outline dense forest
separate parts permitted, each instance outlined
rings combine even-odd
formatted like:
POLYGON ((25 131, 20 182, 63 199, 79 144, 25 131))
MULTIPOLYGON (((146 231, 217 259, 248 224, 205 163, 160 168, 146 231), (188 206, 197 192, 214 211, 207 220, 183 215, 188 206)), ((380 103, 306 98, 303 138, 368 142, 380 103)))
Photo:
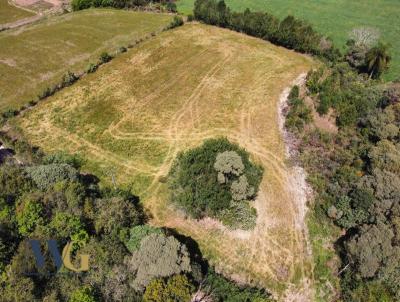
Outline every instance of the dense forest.
POLYGON ((17 157, 10 151, 0 164, 0 293, 1 301, 62 301, 84 302, 101 301, 176 301, 187 302, 193 298, 197 301, 250 301, 271 301, 265 290, 241 287, 217 274, 202 257, 196 242, 169 229, 156 228, 147 224, 148 219, 142 208, 137 197, 116 188, 100 187, 96 176, 82 173, 80 169, 83 160, 64 153, 44 154, 24 141, 17 131, 10 130, 0 138, 17 153, 17 157), (56 267, 56 254, 51 246, 51 240, 61 252, 66 244, 70 244, 69 254, 70 266, 56 267), (31 242, 33 239, 40 244, 39 248, 46 262, 40 267, 31 242), (87 254, 89 258, 88 268, 83 269, 81 261, 87 254))
POLYGON ((328 70, 311 72, 308 77, 305 96, 298 96, 294 91, 290 110, 288 114, 287 126, 295 132, 300 139, 300 158, 309 173, 309 181, 318 195, 315 202, 313 211, 321 224, 330 225, 329 219, 344 232, 336 242, 336 249, 342 260, 342 266, 340 271, 342 296, 345 301, 394 301, 400 298, 399 282, 400 274, 399 260, 400 254, 399 238, 400 174, 398 167, 400 160, 399 138, 400 116, 400 88, 398 84, 383 84, 358 74, 345 63, 341 63, 328 70), (324 113, 333 110, 338 128, 337 134, 326 132, 313 125, 309 107, 305 104, 304 97, 311 97, 320 112, 324 113))
MULTIPOLYGON (((361 40, 359 35, 348 40, 346 52, 342 54, 329 39, 316 32, 310 24, 290 16, 280 20, 269 13, 245 11, 232 13, 223 1, 196 0, 193 19, 245 33, 297 51, 317 56, 325 63, 322 67, 309 73, 304 87, 295 86, 289 96, 286 126, 296 138, 299 160, 308 172, 308 180, 316 194, 310 211, 320 227, 328 230, 341 263, 336 271, 330 272, 340 279, 340 287, 335 298, 345 301, 396 301, 400 299, 400 82, 384 83, 378 79, 388 69, 391 58, 389 45, 382 41, 361 40), (332 132, 322 129, 314 120, 315 116, 333 118, 332 132)), ((271 301, 268 293, 261 289, 241 287, 217 274, 202 256, 195 242, 169 229, 151 226, 137 196, 116 188, 101 187, 97 176, 82 173, 82 159, 64 153, 46 154, 28 144, 17 131, 10 129, 0 137, 10 150, 1 149, 0 166, 0 296, 3 301, 185 301, 192 299, 199 301, 271 301), (60 252, 68 245, 72 266, 78 269, 85 255, 90 255, 89 271, 76 272, 54 266, 55 253, 50 238, 60 252), (38 241, 46 262, 40 267, 32 248, 32 238, 38 241)), ((263 170, 250 161, 248 153, 224 139, 208 141, 202 146, 179 155, 168 177, 171 198, 194 218, 207 216, 217 217, 230 227, 251 228, 254 224, 255 215, 249 203, 255 197, 263 170), (204 196, 210 196, 208 204, 200 203, 204 196), (204 172, 214 176, 206 181, 204 172), (204 160, 195 162, 194 157, 204 160)), ((76 10, 97 6, 110 6, 124 8, 147 4, 140 1, 95 1, 73 0, 76 10)), ((69 72, 63 79, 62 84, 44 92, 38 99, 45 98, 79 79, 69 72)), ((2 123, 17 112, 6 112, 1 115, 2 123)), ((315 267, 315 278, 319 278, 321 263, 315 267)), ((107 62, 112 57, 104 53, 100 61, 107 62)), ((171 26, 181 25, 182 20, 177 18, 171 26)), ((93 72, 97 68, 94 64, 88 72, 93 72)))
MULTIPOLYGON (((299 159, 308 172, 308 180, 317 194, 312 209, 312 214, 321 226, 328 226, 332 232, 330 236, 341 232, 340 238, 332 238, 342 263, 337 275, 340 279, 340 292, 336 297, 348 301, 394 301, 400 299, 400 171, 398 167, 400 160, 400 84, 379 82, 380 76, 388 69, 391 58, 388 43, 373 39, 373 34, 366 32, 354 33, 347 43, 347 51, 342 55, 329 39, 320 35, 307 23, 290 16, 281 20, 268 13, 246 11, 242 13, 230 11, 223 1, 207 0, 196 0, 193 18, 206 23, 228 28, 270 41, 275 44, 317 56, 325 62, 324 66, 308 74, 305 88, 295 86, 289 96, 286 126, 298 140, 299 159), (334 117, 333 126, 338 128, 337 132, 330 132, 320 128, 313 123, 313 114, 334 117), (335 228, 343 231, 338 233, 335 228)), ((316 278, 323 277, 316 271, 316 278)))

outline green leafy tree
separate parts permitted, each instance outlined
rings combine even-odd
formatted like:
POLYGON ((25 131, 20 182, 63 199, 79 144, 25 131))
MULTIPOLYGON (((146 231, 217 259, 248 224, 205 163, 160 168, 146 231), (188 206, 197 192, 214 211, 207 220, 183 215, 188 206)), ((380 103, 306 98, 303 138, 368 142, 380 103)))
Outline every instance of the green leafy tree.
POLYGON ((128 249, 131 253, 139 249, 142 239, 146 237, 151 234, 162 234, 162 231, 149 225, 138 225, 130 229, 130 235, 129 239, 126 243, 126 245, 128 249))
POLYGON ((105 198, 96 200, 96 207, 97 213, 94 224, 97 233, 101 233, 112 234, 118 237, 128 235, 129 230, 131 226, 138 225, 142 220, 142 214, 135 206, 132 202, 124 198, 120 197, 113 197, 109 198, 105 198))
POLYGON ((67 164, 51 164, 47 165, 42 165, 30 167, 29 166, 26 170, 28 174, 40 190, 46 190, 58 182, 65 181, 77 181, 79 176, 77 170, 71 166, 67 164))
POLYGON ((23 236, 25 236, 33 232, 38 224, 39 225, 44 224, 43 211, 43 207, 40 202, 28 199, 28 200, 23 201, 23 203, 18 207, 17 212, 17 217, 16 215, 17 220, 19 233, 23 236))
POLYGON ((165 235, 157 234, 152 234, 143 239, 142 239, 139 250, 135 251, 127 263, 129 271, 134 274, 134 280, 132 283, 133 288, 139 291, 143 291, 153 278, 167 277, 184 272, 191 272, 190 258, 186 246, 182 244, 173 237, 166 237, 165 235))
POLYGON ((369 50, 366 55, 366 60, 367 70, 371 78, 379 78, 383 72, 388 69, 391 58, 389 51, 390 46, 381 42, 380 41, 377 45, 369 50))
POLYGON ((229 178, 229 175, 239 176, 243 173, 244 167, 242 159, 238 153, 234 151, 225 151, 217 154, 216 160, 214 164, 214 168, 218 173, 218 181, 221 183, 225 183, 227 178, 229 178))
POLYGON ((167 282, 164 281, 164 279, 156 279, 152 280, 146 288, 143 298, 143 302, 186 302, 191 300, 191 297, 194 291, 194 287, 185 275, 176 275, 169 278, 167 282))
POLYGON ((87 286, 85 286, 83 287, 78 289, 73 292, 68 302, 95 302, 99 301, 95 298, 93 291, 93 289, 87 286))

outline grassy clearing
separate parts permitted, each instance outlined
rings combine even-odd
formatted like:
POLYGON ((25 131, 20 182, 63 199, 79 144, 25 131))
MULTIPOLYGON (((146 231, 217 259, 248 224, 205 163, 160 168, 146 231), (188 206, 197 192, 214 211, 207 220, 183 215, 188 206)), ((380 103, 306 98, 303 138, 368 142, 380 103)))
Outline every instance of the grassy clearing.
POLYGON ((110 182, 112 172, 120 184, 138 194, 153 216, 153 223, 174 228, 198 241, 205 256, 222 271, 236 279, 270 288, 278 297, 304 297, 309 301, 312 284, 312 261, 307 253, 304 234, 298 224, 300 214, 296 205, 297 194, 291 188, 292 169, 286 165, 284 145, 278 126, 278 99, 285 87, 314 64, 310 58, 275 46, 267 42, 223 29, 197 24, 190 24, 164 33, 143 43, 100 68, 96 73, 86 76, 76 84, 63 90, 15 120, 31 142, 47 151, 64 150, 77 153, 86 159, 86 169, 102 176, 103 182, 110 182), (259 195, 254 205, 258 212, 257 227, 251 232, 228 232, 218 222, 208 219, 197 221, 188 219, 167 202, 168 192, 164 181, 173 160, 178 152, 201 144, 205 138, 224 136, 248 150, 255 161, 266 167, 259 195))
MULTIPOLYGON (((301 1, 295 0, 225 0, 228 6, 237 11, 242 11, 248 8, 255 11, 267 11, 281 18, 291 14, 308 21, 314 25, 318 31, 327 35, 332 38, 338 47, 344 49, 348 34, 354 27, 367 26, 380 29, 382 39, 392 44, 392 54, 394 59, 390 71, 385 76, 385 80, 393 80, 399 78, 400 68, 400 21, 398 17, 400 14, 400 4, 398 0, 355 0, 351 1, 345 0, 305 0, 301 1)), ((178 0, 177 5, 179 11, 187 14, 192 13, 194 0, 178 0)))
POLYGON ((0 0, 0 25, 16 21, 25 18, 33 16, 34 14, 25 10, 21 9, 9 4, 7 0, 0 0))
POLYGON ((122 46, 126 46, 145 36, 162 29, 170 22, 171 16, 159 14, 145 13, 106 9, 94 10, 82 11, 48 19, 38 24, 0 33, 0 111, 9 108, 17 108, 33 99, 46 88, 50 85, 59 82, 60 78, 69 70, 75 72, 82 71, 91 62, 95 62, 101 52, 106 51, 112 52, 122 46))

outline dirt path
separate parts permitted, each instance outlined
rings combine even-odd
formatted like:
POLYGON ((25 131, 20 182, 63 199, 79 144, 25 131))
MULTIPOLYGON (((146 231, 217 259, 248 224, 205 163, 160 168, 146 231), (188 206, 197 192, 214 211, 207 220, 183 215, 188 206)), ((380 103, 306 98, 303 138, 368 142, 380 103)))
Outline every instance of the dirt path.
MULTIPOLYGON (((306 249, 306 254, 312 261, 312 252, 306 220, 307 206, 307 201, 312 197, 312 191, 306 180, 306 172, 300 165, 295 164, 291 169, 288 180, 288 189, 292 191, 292 195, 296 198, 293 200, 296 208, 296 213, 295 217, 296 227, 300 230, 303 235, 306 249)), ((294 139, 290 133, 286 129, 284 125, 285 121, 285 117, 284 113, 288 105, 287 103, 291 88, 296 85, 299 86, 303 86, 306 79, 306 74, 304 73, 299 76, 293 83, 282 92, 279 102, 278 116, 279 126, 286 145, 286 154, 287 158, 291 158, 296 153, 294 139)), ((314 283, 311 274, 311 278, 306 278, 302 281, 304 285, 303 288, 303 292, 293 291, 290 287, 287 292, 285 301, 290 302, 303 302, 313 301, 315 294, 312 284, 314 283)))

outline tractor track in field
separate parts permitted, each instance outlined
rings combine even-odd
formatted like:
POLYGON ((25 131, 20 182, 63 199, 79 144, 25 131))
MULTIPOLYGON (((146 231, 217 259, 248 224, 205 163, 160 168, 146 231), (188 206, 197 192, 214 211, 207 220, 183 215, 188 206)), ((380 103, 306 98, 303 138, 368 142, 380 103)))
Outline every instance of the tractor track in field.
MULTIPOLYGON (((301 78, 293 82, 293 78, 310 66, 304 64, 297 72, 290 71, 280 78, 273 73, 258 70, 258 77, 245 88, 248 95, 238 98, 233 111, 218 111, 225 103, 217 99, 218 95, 209 94, 216 85, 225 85, 226 78, 230 79, 235 76, 236 69, 230 69, 233 64, 242 58, 245 51, 227 47, 217 52, 218 56, 209 56, 206 48, 194 55, 187 56, 174 63, 180 72, 174 77, 162 78, 160 85, 148 86, 145 95, 130 95, 126 102, 119 86, 125 82, 121 72, 111 70, 95 83, 102 89, 116 90, 121 102, 114 105, 118 116, 104 127, 99 135, 105 135, 113 141, 121 141, 128 147, 129 143, 147 146, 162 146, 162 156, 158 162, 152 164, 141 157, 135 158, 110 152, 107 145, 98 144, 84 132, 86 128, 77 130, 78 134, 65 130, 49 115, 41 119, 39 130, 31 123, 29 129, 41 133, 50 133, 54 145, 61 138, 71 144, 71 149, 84 148, 89 156, 119 167, 122 173, 128 177, 143 174, 149 177, 149 181, 140 193, 153 216, 152 224, 173 228, 200 241, 201 248, 208 247, 206 256, 217 255, 211 262, 221 272, 235 280, 269 288, 270 283, 284 285, 287 290, 274 292, 279 301, 292 302, 313 301, 313 276, 309 269, 311 256, 305 220, 307 191, 304 174, 300 167, 288 166, 287 161, 290 154, 282 143, 282 136, 287 146, 281 105, 286 102, 288 91, 292 85, 299 83, 301 78), (193 146, 197 146, 205 139, 224 136, 247 150, 266 170, 257 198, 254 203, 258 215, 255 229, 250 231, 229 230, 217 221, 211 219, 195 220, 188 218, 164 200, 165 183, 161 180, 167 176, 174 159, 179 152, 193 146), (192 86, 183 92, 178 91, 179 102, 170 97, 172 88, 190 78, 192 86), (201 65, 205 58, 209 59, 205 68, 199 69, 201 73, 191 76, 196 69, 183 68, 190 61, 198 59, 194 64, 201 65), (275 82, 278 77, 279 86, 269 86, 269 80, 275 82), (263 89, 271 89, 272 93, 264 93, 263 89), (301 281, 292 281, 295 275, 301 281), (168 118, 159 122, 156 118, 168 118), (289 82, 290 87, 282 87, 289 82), (216 116, 207 116, 211 112, 216 116), (115 78, 112 82, 110 73, 115 78)), ((73 115, 82 101, 83 90, 79 90, 77 98, 63 106, 61 115, 73 115)), ((140 53, 133 64, 136 72, 143 70, 157 71, 159 60, 148 65, 141 63, 140 53)), ((275 52, 266 53, 272 62, 285 63, 275 52)), ((37 141, 50 139, 38 134, 37 141)), ((94 97, 101 97, 102 92, 97 89, 94 97)), ((90 124, 87 129, 96 125, 90 124)))

